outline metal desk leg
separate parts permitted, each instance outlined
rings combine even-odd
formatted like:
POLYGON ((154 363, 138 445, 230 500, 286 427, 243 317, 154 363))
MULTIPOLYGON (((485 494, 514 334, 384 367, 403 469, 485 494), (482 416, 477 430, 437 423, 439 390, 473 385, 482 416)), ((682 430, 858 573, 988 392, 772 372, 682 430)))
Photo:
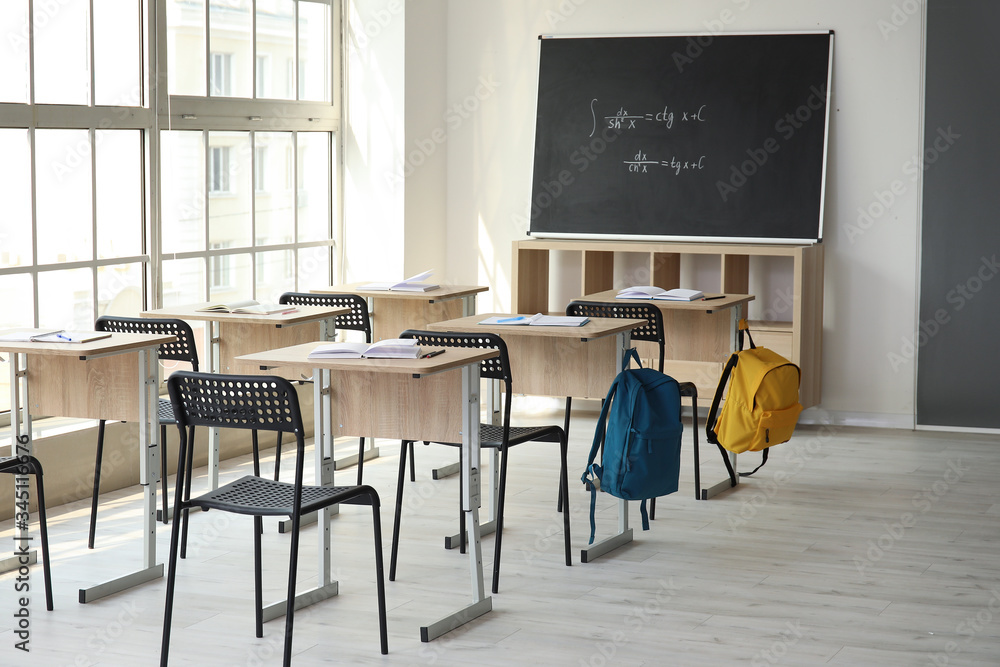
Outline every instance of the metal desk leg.
MULTIPOLYGON (((437 480, 443 479, 460 472, 460 464, 457 462, 454 463, 445 465, 438 468, 432 469, 432 479, 437 480)), ((476 311, 475 294, 462 297, 462 317, 474 315, 476 311)), ((458 545, 457 539, 457 538, 446 537, 446 548, 453 548, 458 545)), ((495 529, 487 523, 480 527, 484 534, 491 532, 495 529)), ((491 504, 491 522, 493 516, 491 504)), ((490 404, 493 404, 491 397, 490 404)))
POLYGON ((142 569, 127 575, 84 589, 79 589, 79 603, 87 603, 163 576, 163 563, 156 563, 156 493, 160 470, 158 437, 160 432, 158 418, 158 372, 156 348, 138 350, 140 384, 141 390, 139 418, 140 474, 139 483, 143 490, 143 560, 142 569))
MULTIPOLYGON (((618 533, 608 538, 581 550, 581 562, 586 563, 623 545, 632 541, 633 537, 632 529, 628 526, 628 506, 627 501, 618 499, 618 533)), ((618 334, 618 343, 616 347, 616 368, 621 369, 625 353, 630 347, 630 333, 626 331, 618 334)))
MULTIPOLYGON (((706 500, 728 489, 734 488, 733 480, 727 477, 726 479, 715 484, 709 487, 701 488, 696 488, 696 498, 700 500, 706 500)), ((736 352, 738 344, 738 324, 741 317, 743 306, 729 309, 731 322, 730 335, 730 349, 736 352)), ((730 463, 734 471, 737 470, 737 454, 727 451, 726 453, 729 457, 730 463)), ((737 473, 735 480, 738 485, 740 480, 737 473)))
MULTIPOLYGON (((335 407, 330 399, 331 387, 331 374, 329 370, 313 369, 314 407, 314 443, 316 484, 334 485, 334 467, 332 456, 334 413, 335 407)), ((296 594, 295 609, 300 609, 311 604, 339 595, 339 582, 331 579, 330 517, 339 512, 339 506, 334 506, 301 517, 301 524, 318 522, 321 528, 318 544, 318 573, 317 586, 301 593, 296 594)), ((286 611, 286 600, 281 600, 264 606, 262 619, 266 622, 284 615, 286 611)), ((279 523, 279 532, 291 532, 291 519, 279 523)))
POLYGON ((462 507, 469 539, 468 553, 469 557, 473 600, 471 604, 420 629, 422 642, 428 642, 492 610, 492 598, 486 595, 483 578, 481 538, 478 515, 480 503, 480 481, 479 477, 480 461, 479 432, 478 426, 480 419, 479 390, 479 364, 475 363, 461 368, 464 403, 463 410, 462 474, 463 478, 463 490, 462 507))

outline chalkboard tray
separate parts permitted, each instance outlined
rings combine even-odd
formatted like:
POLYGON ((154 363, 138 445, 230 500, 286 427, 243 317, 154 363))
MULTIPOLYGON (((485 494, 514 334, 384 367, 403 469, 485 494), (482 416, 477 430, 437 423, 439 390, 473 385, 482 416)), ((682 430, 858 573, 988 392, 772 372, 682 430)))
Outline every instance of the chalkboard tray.
POLYGON ((540 237, 735 242, 821 242, 829 123, 828 92, 831 86, 833 31, 792 33, 703 35, 540 37, 538 88, 529 234, 540 237))

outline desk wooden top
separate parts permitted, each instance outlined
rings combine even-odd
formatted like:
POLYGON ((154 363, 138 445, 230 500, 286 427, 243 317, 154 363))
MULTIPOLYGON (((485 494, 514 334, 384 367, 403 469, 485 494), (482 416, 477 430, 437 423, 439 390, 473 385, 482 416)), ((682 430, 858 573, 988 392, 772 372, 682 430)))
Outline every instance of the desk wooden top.
POLYGON ((699 311, 708 313, 743 305, 755 299, 755 295, 747 294, 730 294, 706 293, 707 298, 693 301, 680 301, 645 299, 621 299, 615 298, 619 290, 613 289, 583 296, 575 300, 582 301, 596 301, 612 303, 647 303, 652 304, 662 309, 699 311))
POLYGON ((504 335, 590 340, 616 334, 647 324, 646 319, 612 318, 590 318, 588 322, 581 326, 542 326, 494 324, 484 325, 479 322, 491 317, 514 317, 518 314, 486 313, 426 324, 426 329, 433 331, 488 332, 504 335))
MULTIPOLYGON (((308 354, 323 342, 318 341, 239 356, 237 360, 258 364, 262 367, 304 366, 337 371, 364 371, 376 373, 418 375, 425 375, 450 370, 499 355, 498 351, 490 349, 462 348, 447 347, 444 353, 431 358, 421 359, 309 359, 308 354)), ((427 352, 442 348, 426 347, 427 352)))
POLYGON ((311 293, 331 293, 354 294, 368 298, 411 299, 422 299, 431 302, 449 300, 468 296, 487 291, 489 288, 485 286, 441 285, 436 289, 418 292, 410 291, 365 290, 360 287, 373 281, 369 281, 310 289, 311 293))
POLYGON ((141 312, 139 316, 149 318, 175 318, 187 320, 197 320, 272 325, 280 327, 317 321, 350 313, 351 308, 335 308, 323 306, 293 306, 296 310, 290 313, 276 313, 265 315, 244 313, 204 312, 198 309, 209 306, 211 302, 174 306, 141 312))
MULTIPOLYGON (((112 333, 110 337, 84 343, 8 342, 0 342, 0 352, 35 354, 41 354, 49 356, 76 357, 83 360, 124 353, 155 347, 176 340, 173 335, 152 334, 112 333)), ((0 335, 22 331, 29 331, 43 333, 52 329, 17 328, 0 330, 0 335)))

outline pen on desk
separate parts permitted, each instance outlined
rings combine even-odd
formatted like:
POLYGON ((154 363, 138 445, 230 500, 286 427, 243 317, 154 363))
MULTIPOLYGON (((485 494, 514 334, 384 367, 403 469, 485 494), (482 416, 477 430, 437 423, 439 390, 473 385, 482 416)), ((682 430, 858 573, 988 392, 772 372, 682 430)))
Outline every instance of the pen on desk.
POLYGON ((64 334, 60 332, 56 334, 56 337, 61 340, 72 342, 73 339, 71 337, 64 334))
POLYGON ((444 353, 446 351, 443 349, 439 349, 441 350, 436 350, 425 354, 420 357, 421 358, 430 358, 444 353))
POLYGON ((703 300, 713 300, 725 298, 725 295, 718 295, 716 296, 704 297, 703 300))
POLYGON ((526 319, 524 316, 514 316, 516 317, 502 318, 496 319, 497 323, 506 323, 520 321, 526 319))

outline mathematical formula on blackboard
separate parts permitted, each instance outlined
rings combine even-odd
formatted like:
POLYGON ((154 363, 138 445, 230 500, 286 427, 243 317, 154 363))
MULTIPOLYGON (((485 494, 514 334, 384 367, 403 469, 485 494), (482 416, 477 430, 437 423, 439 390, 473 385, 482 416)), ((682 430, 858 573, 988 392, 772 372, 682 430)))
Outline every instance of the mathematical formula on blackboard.
POLYGON ((629 173, 649 173, 649 168, 654 167, 667 168, 676 175, 680 175, 682 171, 697 171, 705 168, 705 164, 706 156, 702 155, 698 159, 690 160, 683 160, 679 159, 675 156, 671 156, 668 160, 650 160, 645 152, 640 150, 631 160, 624 160, 623 163, 627 165, 629 173))
MULTIPOLYGON (((655 112, 634 114, 627 111, 622 105, 613 115, 601 117, 601 125, 609 129, 623 130, 627 131, 639 128, 638 122, 650 122, 671 130, 676 122, 687 123, 693 122, 702 123, 707 121, 706 110, 707 105, 703 104, 695 108, 687 109, 672 109, 669 105, 665 105, 662 110, 655 112)), ((595 106, 598 100, 594 98, 591 103, 591 109, 593 121, 593 128, 590 136, 594 135, 598 126, 598 118, 595 106)))

